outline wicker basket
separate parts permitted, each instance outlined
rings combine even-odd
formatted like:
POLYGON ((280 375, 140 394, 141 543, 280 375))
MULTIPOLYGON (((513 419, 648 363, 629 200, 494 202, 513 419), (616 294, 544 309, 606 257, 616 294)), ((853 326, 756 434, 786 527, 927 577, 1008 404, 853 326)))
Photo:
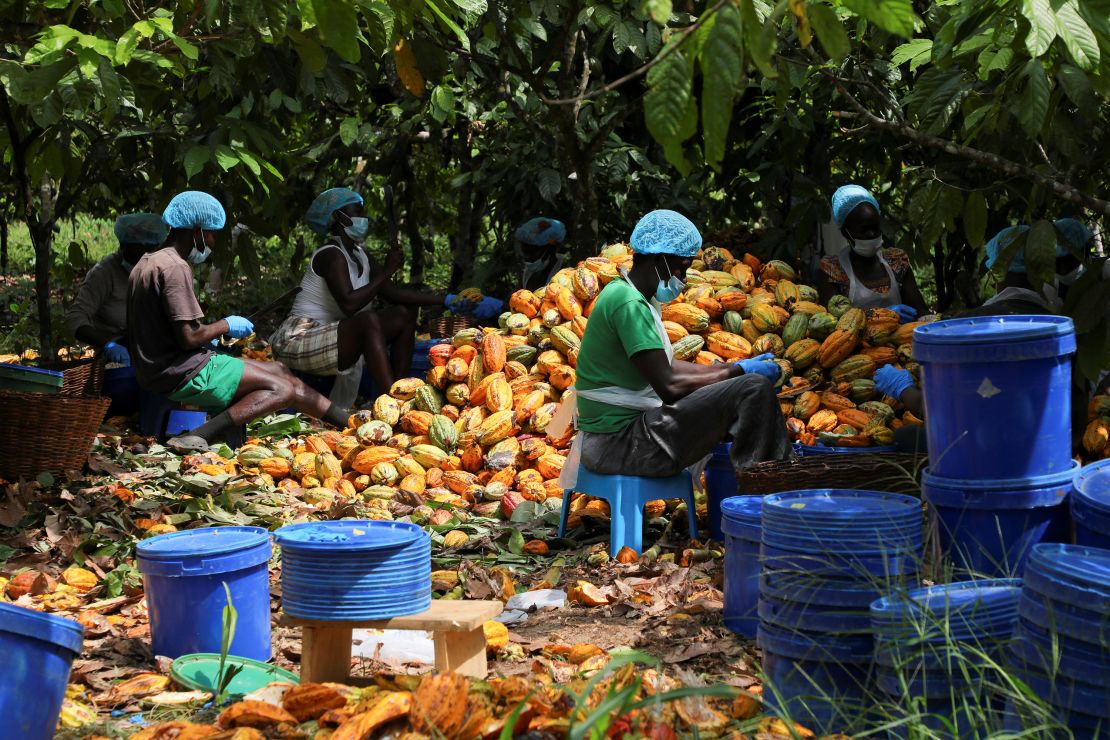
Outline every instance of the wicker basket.
POLYGON ((99 428, 110 403, 109 398, 41 394, 0 391, 0 472, 0 476, 11 481, 20 477, 31 478, 42 472, 57 474, 83 469, 99 428))
POLYGON ((71 362, 44 364, 40 365, 45 369, 63 372, 63 385, 59 394, 66 396, 86 396, 99 397, 102 391, 105 368, 105 360, 101 357, 95 357, 71 362))
POLYGON ((763 495, 785 491, 811 489, 839 489, 876 490, 920 496, 919 473, 925 462, 924 456, 906 453, 894 453, 876 454, 855 453, 851 454, 811 456, 782 461, 765 462, 738 472, 738 491, 740 495, 756 494, 763 495))
POLYGON ((473 327, 478 325, 472 317, 463 315, 450 315, 432 318, 427 321, 425 329, 430 336, 435 337, 451 337, 458 332, 464 329, 473 327))

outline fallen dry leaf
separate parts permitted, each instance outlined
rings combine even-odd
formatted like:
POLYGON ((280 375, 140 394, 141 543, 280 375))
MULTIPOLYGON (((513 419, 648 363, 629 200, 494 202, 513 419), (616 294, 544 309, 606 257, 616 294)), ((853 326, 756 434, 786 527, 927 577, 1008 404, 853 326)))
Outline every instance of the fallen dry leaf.
POLYGON ((413 693, 405 691, 391 692, 380 699, 370 710, 354 715, 337 728, 328 740, 366 740, 375 729, 385 724, 406 716, 410 713, 413 705, 413 693))
POLYGON ((296 719, 287 711, 281 707, 261 701, 245 700, 232 705, 222 712, 217 719, 217 724, 223 728, 261 728, 283 723, 297 724, 296 719))
POLYGON ((296 718, 297 723, 301 723, 318 717, 326 711, 343 707, 346 703, 346 698, 333 687, 317 683, 305 683, 290 688, 285 694, 282 700, 282 707, 296 718))
POLYGON ((133 700, 162 692, 169 686, 170 677, 151 673, 141 673, 112 686, 104 698, 104 703, 113 706, 126 703, 133 700))

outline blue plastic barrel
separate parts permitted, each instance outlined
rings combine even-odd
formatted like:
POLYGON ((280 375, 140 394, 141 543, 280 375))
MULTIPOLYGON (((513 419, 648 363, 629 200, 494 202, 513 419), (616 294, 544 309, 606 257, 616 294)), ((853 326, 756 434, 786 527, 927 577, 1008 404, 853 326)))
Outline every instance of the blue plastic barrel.
POLYGON ((760 590, 760 543, 761 533, 760 514, 762 502, 762 496, 733 496, 722 500, 720 508, 725 548, 724 569, 724 622, 726 627, 735 633, 749 637, 755 637, 759 619, 756 611, 760 590))
POLYGON ((921 385, 926 403, 926 433, 933 474, 954 479, 1009 479, 1039 477, 1071 470, 1071 357, 1077 350, 1073 322, 1067 317, 1018 315, 968 318, 934 322, 917 327, 913 333, 913 355, 921 366, 921 385))
POLYGON ((861 447, 832 447, 821 444, 813 445, 804 445, 800 443, 793 443, 795 453, 804 457, 834 454, 842 454, 865 453, 871 454, 895 452, 900 448, 896 445, 861 447))
POLYGON ((1076 533, 1076 544, 1106 549, 1110 549, 1110 460, 1103 460, 1084 467, 1075 477, 1075 489, 1071 498, 1071 511, 1076 533))
POLYGON ((707 513, 711 538, 718 541, 724 541, 725 535, 722 525, 721 503, 727 498, 738 496, 738 483, 735 471, 730 458, 731 443, 723 443, 716 446, 705 468, 705 484, 707 499, 707 513))
POLYGON ((0 715, 5 729, 0 735, 25 740, 45 740, 54 737, 59 713, 64 699, 72 662, 82 652, 83 628, 78 622, 0 602, 0 655, 3 665, 0 675, 0 715))
POLYGON ((779 628, 762 622, 758 629, 757 644, 763 651, 764 701, 773 712, 821 734, 844 730, 856 723, 870 701, 866 698, 871 682, 871 639, 869 635, 838 636, 779 628))
POLYGON ((133 366, 105 369, 102 394, 112 400, 106 416, 129 416, 137 413, 139 409, 141 392, 133 366))
POLYGON ((1042 542, 1064 542, 1069 536, 1067 500, 1078 463, 1073 463, 1068 471, 1043 476, 1006 480, 958 480, 940 477, 929 470, 924 471, 922 478, 923 496, 930 505, 934 526, 942 551, 953 560, 958 577, 1014 577, 1022 575, 1031 547, 1042 542))
POLYGON ((268 531, 260 527, 227 526, 182 531, 157 536, 139 543, 136 550, 149 610, 153 654, 173 658, 192 653, 220 653, 223 609, 228 604, 224 584, 230 588, 231 602, 237 612, 237 628, 229 653, 265 662, 271 658, 270 599, 268 564, 272 550, 268 531))
POLYGON ((289 524, 275 532, 275 539, 282 550, 282 609, 288 615, 299 618, 321 620, 374 620, 419 613, 429 609, 431 602, 431 561, 430 538, 420 526, 404 522, 357 520, 289 524))

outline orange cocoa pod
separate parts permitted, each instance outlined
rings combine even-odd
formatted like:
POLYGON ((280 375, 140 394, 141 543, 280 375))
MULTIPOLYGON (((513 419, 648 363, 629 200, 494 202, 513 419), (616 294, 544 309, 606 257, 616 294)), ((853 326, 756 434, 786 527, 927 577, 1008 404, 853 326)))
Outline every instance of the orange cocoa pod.
POLYGON ((506 349, 505 344, 500 335, 493 333, 488 333, 482 339, 482 360, 485 371, 489 373, 498 373, 502 371, 506 362, 506 349))

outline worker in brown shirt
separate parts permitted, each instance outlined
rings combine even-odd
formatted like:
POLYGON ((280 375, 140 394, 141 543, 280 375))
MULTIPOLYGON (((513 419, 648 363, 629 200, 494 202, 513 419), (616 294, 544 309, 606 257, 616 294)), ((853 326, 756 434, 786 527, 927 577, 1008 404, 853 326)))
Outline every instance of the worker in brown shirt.
POLYGON ((191 264, 202 264, 210 255, 215 242, 215 232, 225 227, 225 210, 215 198, 205 192, 187 191, 173 197, 161 218, 171 230, 165 248, 145 255, 132 271, 129 282, 128 323, 137 380, 145 389, 217 414, 201 426, 180 437, 169 440, 168 445, 179 451, 201 450, 248 421, 290 406, 301 412, 343 428, 350 414, 347 409, 336 406, 308 387, 280 363, 245 360, 213 352, 209 343, 225 334, 238 339, 254 332, 250 320, 233 315, 209 324, 200 323, 203 313, 193 291, 191 264))
POLYGON ((127 300, 128 278, 133 267, 143 255, 165 242, 168 231, 160 215, 151 213, 135 213, 121 216, 115 222, 114 231, 119 244, 118 250, 99 261, 86 275, 76 297, 65 313, 64 322, 70 333, 79 341, 89 345, 105 355, 110 363, 131 365, 127 337, 127 300))

